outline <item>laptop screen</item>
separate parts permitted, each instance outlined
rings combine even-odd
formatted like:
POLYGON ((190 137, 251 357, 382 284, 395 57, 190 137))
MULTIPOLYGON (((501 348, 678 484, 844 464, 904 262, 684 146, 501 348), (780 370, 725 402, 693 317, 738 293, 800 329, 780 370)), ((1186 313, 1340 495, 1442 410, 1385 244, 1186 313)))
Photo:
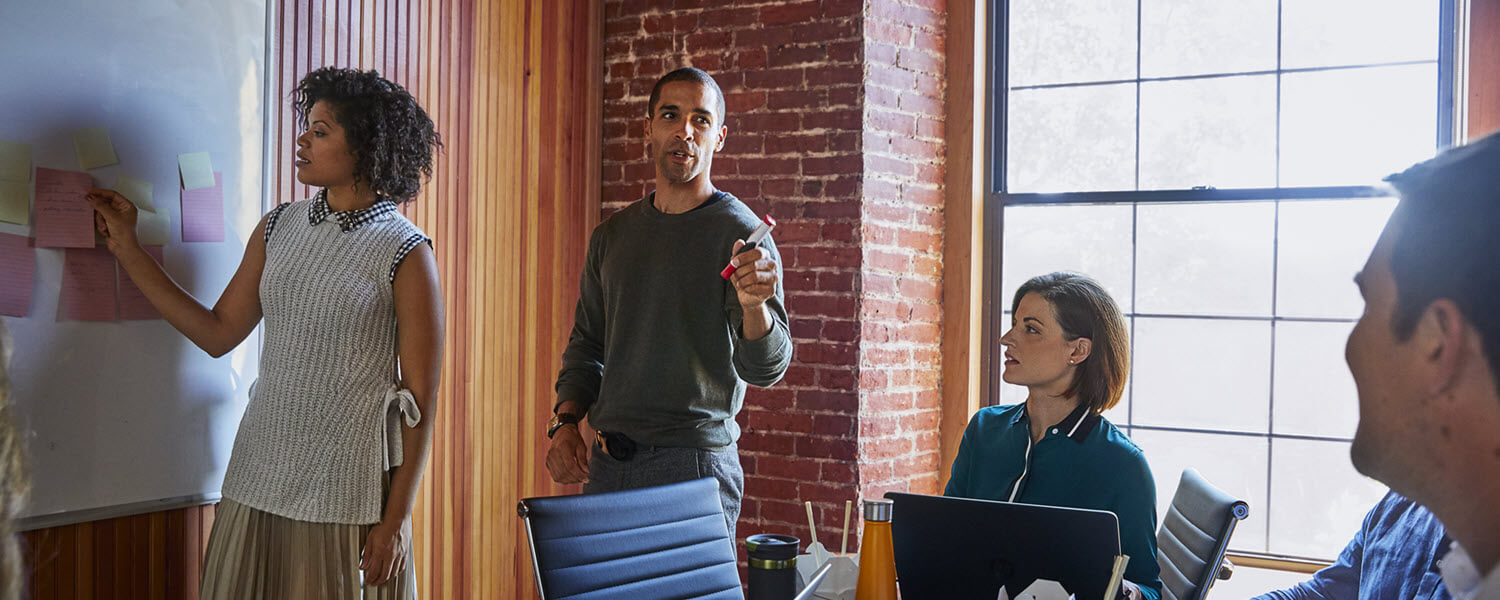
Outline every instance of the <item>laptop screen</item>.
POLYGON ((1080 600, 1115 599, 1115 593, 1107 594, 1115 557, 1120 554, 1118 518, 1107 511, 889 492, 885 496, 893 501, 892 534, 899 589, 904 600, 949 599, 995 599, 1002 585, 1012 599, 1037 579, 1055 580, 1080 600))

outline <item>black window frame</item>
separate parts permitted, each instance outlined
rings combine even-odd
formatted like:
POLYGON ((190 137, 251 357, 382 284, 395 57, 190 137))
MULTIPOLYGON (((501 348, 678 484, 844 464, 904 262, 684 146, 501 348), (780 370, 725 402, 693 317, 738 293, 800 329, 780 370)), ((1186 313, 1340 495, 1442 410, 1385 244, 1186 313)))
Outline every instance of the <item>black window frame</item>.
MULTIPOLYGON (((1000 297, 1002 277, 1005 209, 1012 206, 1084 204, 1194 203, 1249 201, 1280 201, 1374 198, 1389 198, 1393 192, 1387 187, 1379 185, 1351 186, 1307 186, 1244 188, 1209 188, 1038 193, 1014 193, 1006 192, 1008 63, 1005 53, 1008 44, 1009 0, 995 0, 991 4, 985 91, 986 114, 985 145, 989 159, 985 167, 983 226, 985 244, 982 260, 982 354, 981 405, 994 406, 1000 402, 1003 351, 998 340, 1006 330, 1010 299, 1000 297)), ((1439 0, 1436 149, 1451 147, 1456 136, 1455 80, 1458 0, 1439 0)), ((1141 430, 1242 435, 1271 438, 1348 442, 1348 438, 1274 433, 1250 433, 1132 425, 1128 427, 1141 430)), ((1412 64, 1431 64, 1427 61, 1394 61, 1368 64, 1214 74, 1207 77, 1327 71, 1412 64)), ((1137 58, 1137 78, 1097 83, 1136 83, 1204 78, 1204 76, 1162 77, 1140 77, 1137 58)), ((1315 322, 1326 321, 1346 322, 1353 319, 1326 319, 1276 316, 1250 318, 1273 323, 1281 321, 1315 322)), ((1133 306, 1126 317, 1223 318, 1207 315, 1161 315, 1137 313, 1133 306)), ((1267 554, 1267 558, 1297 561, 1306 558, 1267 554)), ((1136 0, 1138 16, 1143 0, 1136 0)), ((1278 0, 1278 21, 1282 2, 1278 0)), ((1050 84, 1030 87, 1057 87, 1050 84)), ((1135 117, 1139 123, 1139 105, 1135 117)))

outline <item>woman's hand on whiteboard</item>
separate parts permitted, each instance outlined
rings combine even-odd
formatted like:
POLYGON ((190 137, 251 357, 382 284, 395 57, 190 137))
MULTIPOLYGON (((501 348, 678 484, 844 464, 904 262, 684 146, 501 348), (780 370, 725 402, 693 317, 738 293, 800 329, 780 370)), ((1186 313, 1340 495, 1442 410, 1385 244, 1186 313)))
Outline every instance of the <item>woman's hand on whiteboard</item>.
POLYGON ((383 521, 373 526, 367 535, 360 562, 360 568, 364 573, 364 585, 381 585, 393 579, 401 573, 411 552, 412 533, 409 515, 399 523, 393 524, 383 521))
POLYGON ((138 217, 137 208, 127 198, 115 191, 104 189, 91 189, 84 198, 95 211, 94 218, 96 230, 105 238, 109 250, 117 255, 121 250, 138 247, 139 243, 136 234, 136 225, 138 217))

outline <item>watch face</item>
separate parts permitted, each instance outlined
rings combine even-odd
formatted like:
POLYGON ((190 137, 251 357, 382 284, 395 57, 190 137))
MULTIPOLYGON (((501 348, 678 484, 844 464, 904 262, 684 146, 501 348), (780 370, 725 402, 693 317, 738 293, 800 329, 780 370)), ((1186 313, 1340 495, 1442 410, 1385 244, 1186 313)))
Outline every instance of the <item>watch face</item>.
POLYGON ((580 421, 577 416, 569 414, 554 414, 549 421, 546 433, 550 439, 561 426, 568 424, 573 424, 580 421))

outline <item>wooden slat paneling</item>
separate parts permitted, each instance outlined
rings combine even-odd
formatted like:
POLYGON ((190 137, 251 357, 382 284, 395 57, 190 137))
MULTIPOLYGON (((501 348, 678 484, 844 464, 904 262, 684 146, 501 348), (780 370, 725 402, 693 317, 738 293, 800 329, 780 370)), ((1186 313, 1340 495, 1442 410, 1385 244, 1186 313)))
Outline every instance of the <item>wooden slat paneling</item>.
MULTIPOLYGON (((270 44, 277 52, 266 65, 277 106, 266 109, 271 122, 268 199, 275 204, 309 197, 312 190, 296 182, 291 162, 297 131, 289 93, 309 70, 330 65, 374 69, 411 90, 433 118, 446 146, 424 191, 404 212, 434 238, 445 301, 447 334, 442 383, 436 409, 423 417, 437 419, 433 451, 413 515, 420 596, 430 598, 523 598, 535 596, 524 531, 513 509, 519 498, 575 491, 551 483, 542 466, 547 442, 541 432, 550 410, 552 385, 571 323, 577 283, 589 234, 598 219, 602 105, 602 2, 550 2, 543 0, 273 0, 270 44)), ((203 550, 212 522, 214 507, 193 508, 29 532, 33 598, 195 598, 203 550)))
POLYGON ((32 600, 49 600, 133 598, 197 599, 198 573, 207 539, 208 529, 184 527, 184 523, 199 523, 210 520, 215 506, 200 506, 23 532, 31 575, 29 585, 32 600))
MULTIPOLYGON (((598 2, 330 0, 285 0, 279 11, 283 50, 321 57, 283 56, 277 84, 282 98, 309 69, 328 64, 376 69, 409 89, 432 115, 446 146, 421 197, 403 211, 435 239, 447 313, 446 357, 437 408, 434 449, 413 514, 420 594, 436 598, 508 598, 534 595, 524 534, 513 508, 521 497, 574 491, 551 483, 541 466, 546 447, 540 433, 548 413, 558 360, 570 326, 578 274, 599 206, 599 161, 602 114, 602 8, 598 2)), ((295 183, 290 163, 295 130, 289 105, 276 111, 279 147, 274 156, 278 203, 307 197, 311 191, 295 183)))

